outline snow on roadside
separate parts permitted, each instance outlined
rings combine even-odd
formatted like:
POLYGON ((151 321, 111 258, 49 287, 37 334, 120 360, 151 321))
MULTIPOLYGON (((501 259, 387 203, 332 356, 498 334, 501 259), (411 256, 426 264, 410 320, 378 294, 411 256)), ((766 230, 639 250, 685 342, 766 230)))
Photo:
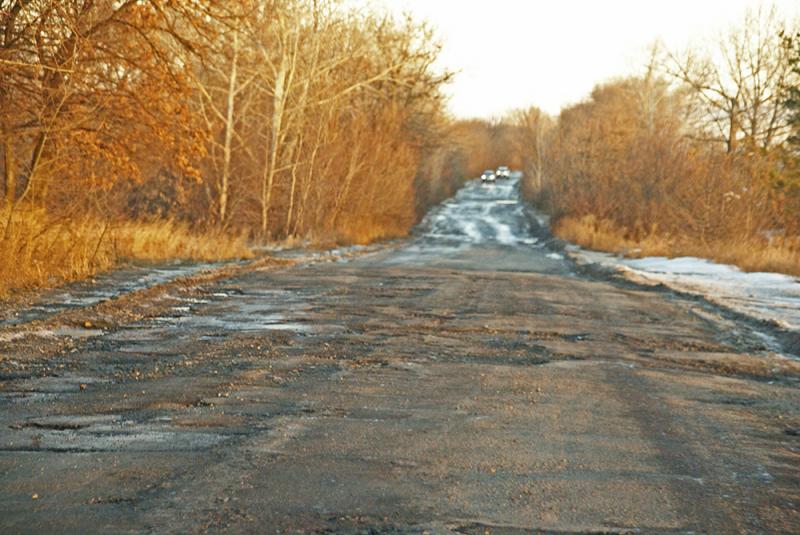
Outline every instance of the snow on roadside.
POLYGON ((731 265, 718 264, 704 259, 689 257, 676 258, 648 257, 638 259, 624 258, 609 254, 584 250, 576 246, 571 245, 566 248, 568 254, 580 264, 596 264, 619 271, 632 281, 647 284, 663 284, 676 290, 702 296, 708 300, 756 319, 772 321, 785 329, 800 331, 800 279, 787 275, 772 273, 746 273, 731 265))

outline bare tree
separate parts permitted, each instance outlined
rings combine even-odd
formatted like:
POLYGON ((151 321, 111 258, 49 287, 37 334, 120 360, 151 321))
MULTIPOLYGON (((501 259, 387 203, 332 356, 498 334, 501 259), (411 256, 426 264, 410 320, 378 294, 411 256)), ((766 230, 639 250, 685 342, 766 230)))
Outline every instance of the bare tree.
POLYGON ((792 74, 785 47, 781 46, 780 36, 789 29, 786 22, 780 18, 775 7, 761 6, 754 11, 748 11, 742 25, 720 38, 714 50, 699 52, 690 50, 680 54, 670 53, 663 68, 669 75, 686 84, 696 97, 705 131, 711 139, 724 142, 728 152, 735 152, 741 140, 749 147, 768 148, 783 141, 787 133, 788 118, 782 105, 782 89, 792 74))
POLYGON ((546 135, 554 126, 554 120, 535 106, 527 109, 512 112, 510 120, 517 130, 515 138, 516 150, 522 155, 524 170, 527 177, 532 180, 535 191, 540 191, 544 184, 547 147, 546 135))

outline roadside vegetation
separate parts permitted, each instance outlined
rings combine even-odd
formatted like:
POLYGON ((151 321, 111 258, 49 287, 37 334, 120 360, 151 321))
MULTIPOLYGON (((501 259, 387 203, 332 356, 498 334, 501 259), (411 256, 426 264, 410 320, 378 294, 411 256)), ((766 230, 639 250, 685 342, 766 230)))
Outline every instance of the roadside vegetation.
MULTIPOLYGON (((0 209, 0 215, 6 223, 10 220, 12 231, 0 241, 0 258, 15 260, 0 262, 0 290, 48 285, 54 282, 84 278, 129 259, 145 262, 156 262, 168 259, 179 259, 199 261, 248 258, 252 256, 247 238, 214 230, 201 234, 185 224, 168 220, 144 221, 99 219, 92 215, 77 214, 53 216, 42 210, 25 210, 13 215, 6 209, 0 209)), ((5 231, 0 225, 0 234, 5 231)))
POLYGON ((149 1, 93 2, 85 0, 0 0, 0 296, 14 289, 45 285, 85 276, 125 260, 220 259, 250 255, 248 245, 288 239, 298 243, 357 243, 404 235, 427 207, 452 193, 463 177, 461 145, 454 142, 440 87, 451 77, 431 70, 440 48, 425 24, 348 9, 335 0, 149 1))
POLYGON ((279 241, 301 244, 363 243, 401 236, 435 203, 452 195, 465 179, 500 164, 525 169, 524 195, 553 215, 555 233, 584 246, 629 254, 697 255, 737 264, 746 269, 800 272, 800 34, 768 9, 753 14, 712 52, 654 52, 645 75, 599 85, 586 100, 550 117, 535 108, 516 112, 500 121, 453 121, 447 114, 442 88, 452 76, 433 69, 440 47, 426 24, 352 9, 335 0, 231 0, 93 2, 86 0, 0 0, 0 294, 85 277, 124 261, 205 260, 250 257, 252 246, 279 241))
POLYGON ((562 110, 558 117, 548 117, 535 108, 515 113, 503 121, 516 129, 517 148, 525 170, 524 194, 551 215, 555 234, 584 247, 629 255, 699 256, 737 265, 749 271, 776 271, 800 275, 800 36, 798 28, 779 18, 773 10, 762 8, 749 14, 741 25, 706 50, 672 52, 654 48, 643 76, 609 81, 596 87, 586 100, 562 110))

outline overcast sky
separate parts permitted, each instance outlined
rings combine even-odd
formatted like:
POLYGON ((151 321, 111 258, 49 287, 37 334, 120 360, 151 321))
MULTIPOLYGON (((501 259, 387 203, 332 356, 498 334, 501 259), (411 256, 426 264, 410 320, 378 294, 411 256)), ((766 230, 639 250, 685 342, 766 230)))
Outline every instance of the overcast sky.
MULTIPOLYGON (((742 19, 747 8, 756 8, 760 2, 752 0, 365 0, 367 4, 384 6, 395 12, 409 11, 419 19, 426 19, 436 28, 444 46, 440 64, 459 73, 449 88, 451 111, 458 117, 489 117, 501 115, 509 109, 536 105, 550 113, 556 113, 565 105, 579 101, 600 81, 638 71, 650 44, 659 38, 671 49, 679 49, 718 35, 742 19)), ((780 0, 775 4, 784 15, 795 17, 800 13, 800 0, 780 0)))

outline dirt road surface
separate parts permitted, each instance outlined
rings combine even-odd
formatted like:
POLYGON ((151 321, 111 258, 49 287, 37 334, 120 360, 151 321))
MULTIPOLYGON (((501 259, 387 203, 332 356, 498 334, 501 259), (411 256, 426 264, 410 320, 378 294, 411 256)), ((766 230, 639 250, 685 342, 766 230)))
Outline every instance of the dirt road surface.
POLYGON ((582 273, 546 245, 510 180, 491 187, 472 184, 430 214, 415 237, 391 247, 333 261, 299 255, 290 266, 268 261, 184 278, 97 299, 74 300, 74 307, 36 302, 0 324, 0 533, 431 533, 800 533, 800 364, 769 350, 757 328, 693 298, 582 273))

